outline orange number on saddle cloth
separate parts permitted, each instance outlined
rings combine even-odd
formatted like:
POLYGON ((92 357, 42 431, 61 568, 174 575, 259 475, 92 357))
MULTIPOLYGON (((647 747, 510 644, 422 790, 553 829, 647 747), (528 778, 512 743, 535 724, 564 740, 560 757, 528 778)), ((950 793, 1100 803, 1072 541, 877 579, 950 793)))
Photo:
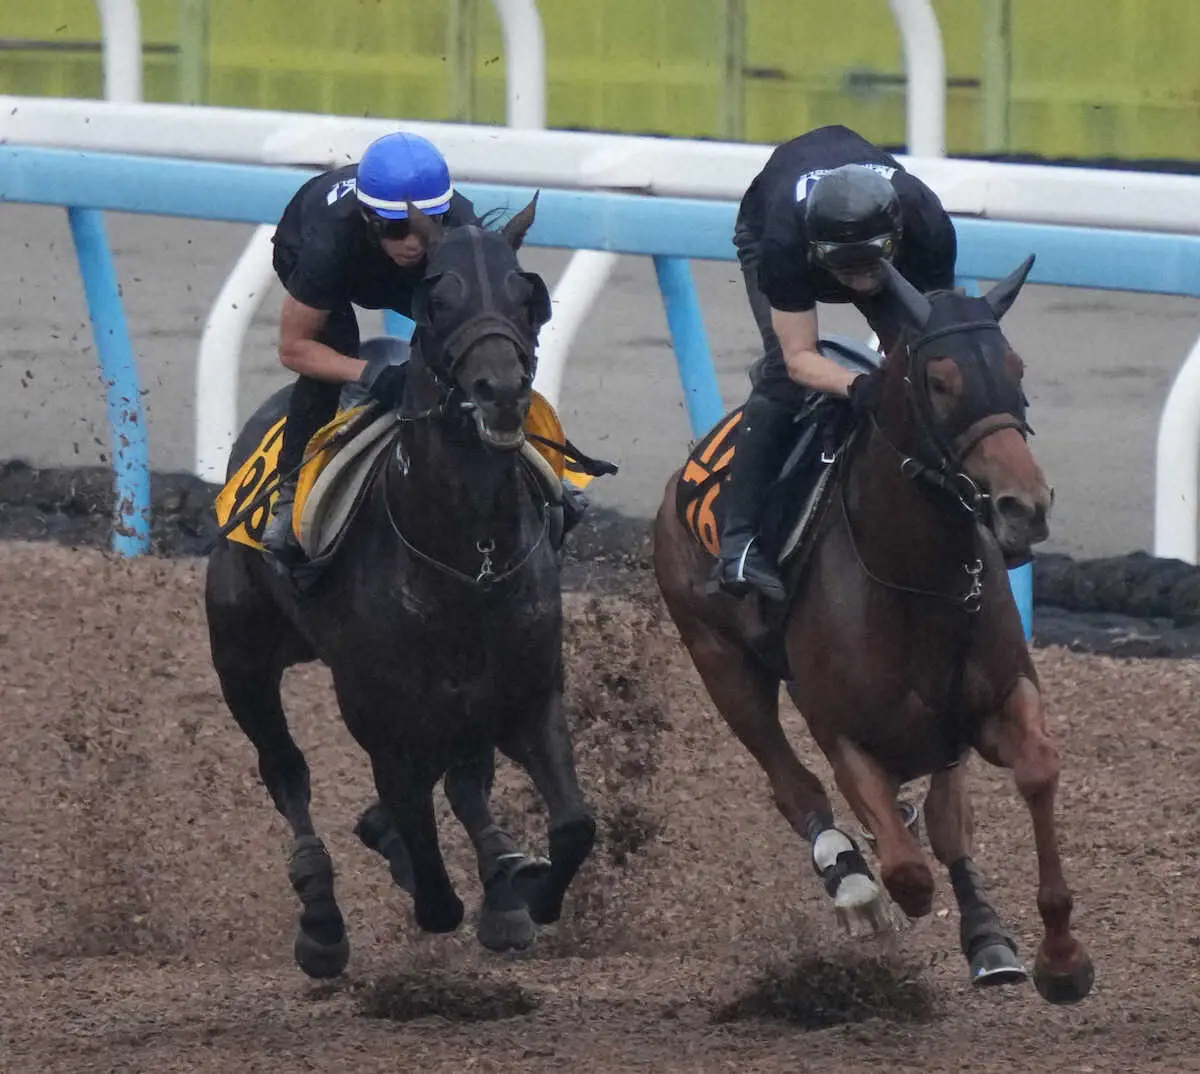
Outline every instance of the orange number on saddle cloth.
POLYGON ((728 415, 698 444, 688 459, 681 476, 679 502, 683 507, 683 521, 688 530, 711 554, 716 555, 719 549, 719 529, 715 509, 722 485, 719 476, 728 468, 735 451, 733 439, 741 420, 741 408, 728 415))

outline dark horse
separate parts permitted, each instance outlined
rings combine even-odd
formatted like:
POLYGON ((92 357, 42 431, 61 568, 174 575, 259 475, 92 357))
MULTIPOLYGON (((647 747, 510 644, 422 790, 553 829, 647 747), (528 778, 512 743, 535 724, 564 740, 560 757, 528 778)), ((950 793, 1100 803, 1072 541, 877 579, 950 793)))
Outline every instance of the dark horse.
MULTIPOLYGON (((595 826, 575 776, 572 742, 562 707, 563 674, 560 557, 550 537, 545 495, 520 457, 524 420, 531 404, 537 329, 549 316, 549 297, 539 276, 522 272, 515 253, 534 218, 536 198, 498 232, 468 225, 442 234, 411 206, 409 218, 427 241, 428 269, 414 296, 415 343, 389 446, 340 548, 312 587, 297 587, 258 550, 221 540, 208 563, 206 600, 213 659, 230 712, 258 750, 260 776, 295 836, 288 874, 303 906, 295 948, 297 962, 310 976, 336 976, 348 961, 349 946, 334 892, 332 862, 310 819, 309 769, 287 726, 280 695, 281 674, 289 665, 319 659, 329 666, 344 723, 369 757, 385 821, 375 816, 374 841, 394 861, 408 850, 416 922, 427 932, 453 931, 465 913, 440 856, 432 792, 440 777, 457 766, 466 774, 446 781, 447 797, 475 845, 484 893, 478 938, 496 951, 528 945, 535 925, 557 921, 566 890, 593 846, 595 826), (528 772, 548 807, 550 861, 526 859, 496 824, 489 809, 490 764, 469 762, 489 755, 495 745, 528 772)), ((250 420, 233 449, 232 474, 283 409, 277 399, 250 420)))
POLYGON ((819 779, 799 761, 780 726, 778 689, 782 678, 856 816, 875 840, 884 887, 908 917, 931 911, 935 878, 896 804, 901 784, 927 774, 932 777, 924 811, 932 851, 949 872, 960 911, 962 948, 976 984, 1026 979, 1013 940, 986 897, 983 879, 972 860, 973 818, 964 760, 972 747, 991 764, 1010 769, 1030 812, 1039 873, 1037 905, 1046 929, 1034 966, 1035 984, 1046 999, 1059 1003, 1085 997, 1094 981, 1091 959, 1070 930, 1072 898, 1062 872, 1052 811, 1061 764, 1043 720, 1039 683, 1004 569, 1045 537, 1052 494, 1026 440, 1023 364, 998 327, 1032 267, 1032 258, 980 300, 950 291, 923 296, 888 266, 886 299, 904 330, 883 363, 884 389, 878 414, 858 428, 832 479, 833 489, 778 630, 788 675, 753 641, 762 624, 742 602, 707 589, 712 559, 685 528, 677 512, 678 472, 670 479, 656 523, 653 566, 670 612, 717 709, 767 774, 777 807, 795 831, 812 843, 813 863, 845 924, 884 928, 881 894, 858 846, 835 826, 831 803, 819 779))

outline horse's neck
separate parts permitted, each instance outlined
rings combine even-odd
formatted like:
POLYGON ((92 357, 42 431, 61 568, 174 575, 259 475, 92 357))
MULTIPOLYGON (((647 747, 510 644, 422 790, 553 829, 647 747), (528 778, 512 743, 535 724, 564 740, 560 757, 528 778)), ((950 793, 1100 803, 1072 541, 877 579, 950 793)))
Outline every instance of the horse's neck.
POLYGON ((931 583, 938 570, 961 576, 961 565, 977 557, 975 522, 946 496, 932 494, 900 470, 903 456, 915 450, 915 435, 907 423, 895 422, 871 433, 849 473, 847 491, 847 506, 857 545, 867 565, 891 568, 899 574, 931 583))
POLYGON ((468 427, 432 419, 403 425, 399 445, 388 464, 393 470, 389 484, 407 536, 424 538, 426 547, 452 562, 479 559, 479 547, 494 546, 497 559, 517 550, 525 542, 528 512, 521 510, 528 500, 518 454, 487 451, 468 427))

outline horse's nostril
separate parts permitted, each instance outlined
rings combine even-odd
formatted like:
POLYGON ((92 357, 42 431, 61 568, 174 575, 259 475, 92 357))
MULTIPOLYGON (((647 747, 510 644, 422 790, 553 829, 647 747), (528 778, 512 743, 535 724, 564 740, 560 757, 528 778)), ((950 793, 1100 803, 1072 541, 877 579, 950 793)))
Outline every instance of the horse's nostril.
POLYGON ((1044 516, 1044 509, 1035 509, 1014 495, 1002 495, 996 499, 996 511, 1009 522, 1026 522, 1034 519, 1039 512, 1044 516))
POLYGON ((476 400, 487 403, 495 401, 496 393, 491 383, 486 378, 479 378, 474 382, 473 389, 473 394, 476 400))

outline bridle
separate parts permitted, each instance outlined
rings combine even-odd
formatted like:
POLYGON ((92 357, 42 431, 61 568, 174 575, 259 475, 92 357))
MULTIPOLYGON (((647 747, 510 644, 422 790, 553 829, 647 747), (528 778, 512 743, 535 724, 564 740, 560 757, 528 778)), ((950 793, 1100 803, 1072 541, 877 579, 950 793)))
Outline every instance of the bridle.
MULTIPOLYGON (((473 295, 475 309, 448 329, 433 324, 429 309, 431 292, 442 278, 457 279, 468 294, 466 281, 462 274, 452 269, 427 272, 418 285, 413 304, 418 324, 413 337, 413 349, 418 366, 427 370, 438 389, 439 401, 420 417, 442 416, 448 412, 470 411, 474 406, 457 380, 459 369, 471 350, 484 339, 496 337, 508 340, 515 348, 524 373, 532 380, 537 368, 536 351, 538 331, 533 313, 527 323, 515 321, 498 303, 484 252, 484 231, 473 228, 470 238, 474 273, 473 280, 479 291, 473 295), (456 398, 460 405, 454 409, 456 398)), ((519 274, 539 287, 547 305, 549 300, 540 277, 530 273, 519 274)))
POLYGON ((872 412, 870 419, 872 433, 895 455, 902 476, 932 491, 935 496, 965 513, 972 529, 972 555, 962 566, 968 580, 964 591, 952 593, 903 585, 881 579, 867 567, 858 548, 846 500, 846 482, 841 483, 841 511, 858 565, 871 580, 890 590, 945 600, 972 615, 982 606, 984 559, 978 553, 979 530, 991 523, 991 497, 966 473, 965 460, 985 439, 1005 429, 1017 429, 1024 439, 1033 433, 1024 416, 1023 395, 1022 406, 996 410, 989 398, 986 412, 964 423, 959 431, 948 436, 933 414, 927 394, 917 385, 924 370, 918 352, 933 340, 952 335, 984 330, 997 331, 996 321, 968 321, 947 326, 917 337, 906 345, 905 392, 906 408, 916 430, 917 444, 915 452, 905 452, 891 440, 872 412))
MULTIPOLYGON (((397 430, 394 439, 395 468, 406 476, 411 465, 399 435, 401 425, 467 415, 477 408, 458 380, 459 372, 469 352, 485 339, 499 337, 512 343, 524 373, 532 381, 536 368, 537 329, 532 319, 523 325, 498 307, 483 253, 482 235, 472 234, 477 289, 477 309, 446 330, 426 317, 420 318, 412 341, 416 369, 426 371, 438 390, 435 404, 419 412, 408 412, 401 408, 397 413, 397 430)), ((447 576, 478 589, 488 589, 516 577, 530 561, 547 536, 550 526, 549 515, 543 502, 538 536, 504 571, 496 571, 492 557, 496 549, 495 536, 488 535, 474 542, 481 559, 479 569, 473 574, 459 570, 430 553, 416 547, 404 533, 394 512, 390 491, 392 466, 384 465, 383 494, 387 516, 393 531, 411 555, 447 576)), ((439 279, 454 272, 428 273, 419 286, 427 293, 439 279)), ((537 485, 526 472, 526 479, 537 492, 537 485)))

